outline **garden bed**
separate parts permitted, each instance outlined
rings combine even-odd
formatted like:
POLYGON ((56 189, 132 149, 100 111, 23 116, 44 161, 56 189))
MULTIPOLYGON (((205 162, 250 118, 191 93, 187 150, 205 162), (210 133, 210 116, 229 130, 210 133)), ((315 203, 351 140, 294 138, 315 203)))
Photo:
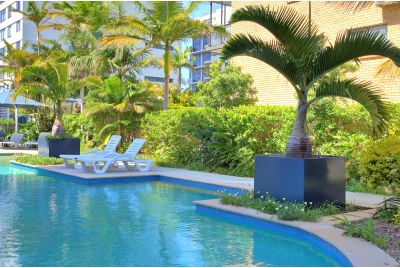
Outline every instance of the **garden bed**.
POLYGON ((336 225, 341 229, 345 230, 345 235, 347 232, 347 236, 359 237, 372 243, 378 246, 384 250, 398 262, 400 262, 400 226, 393 223, 386 222, 379 219, 369 219, 348 223, 336 225))

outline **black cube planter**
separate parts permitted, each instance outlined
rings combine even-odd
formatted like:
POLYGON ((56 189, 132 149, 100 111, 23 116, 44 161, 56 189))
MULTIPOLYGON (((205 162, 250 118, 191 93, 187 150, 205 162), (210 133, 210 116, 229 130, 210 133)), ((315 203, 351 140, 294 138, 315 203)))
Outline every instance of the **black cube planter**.
POLYGON ((62 139, 48 139, 48 156, 53 157, 58 157, 62 154, 68 154, 79 155, 80 153, 80 139, 78 138, 64 138, 62 139))
POLYGON ((255 160, 254 193, 256 197, 268 193, 272 197, 281 200, 284 198, 288 201, 295 202, 312 202, 315 204, 320 204, 324 202, 335 202, 340 205, 345 205, 345 162, 343 157, 327 156, 318 156, 311 158, 295 158, 284 155, 256 155, 255 160))

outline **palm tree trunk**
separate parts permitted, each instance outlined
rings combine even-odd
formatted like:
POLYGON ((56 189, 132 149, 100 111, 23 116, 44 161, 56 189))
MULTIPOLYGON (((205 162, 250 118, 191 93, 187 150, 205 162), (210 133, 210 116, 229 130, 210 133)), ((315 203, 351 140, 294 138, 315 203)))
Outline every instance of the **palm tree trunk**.
POLYGON ((312 147, 307 128, 306 123, 306 118, 308 109, 308 105, 300 101, 298 107, 297 115, 295 125, 288 142, 286 148, 286 155, 290 157, 298 157, 303 158, 312 157, 312 147))
POLYGON ((38 29, 39 25, 36 25, 36 35, 37 51, 38 56, 40 53, 40 33, 38 29))
POLYGON ((180 66, 178 69, 178 86, 180 92, 182 89, 182 69, 180 66))
POLYGON ((168 43, 166 44, 165 45, 164 66, 164 89, 164 94, 163 109, 168 109, 168 105, 169 89, 169 85, 170 67, 170 47, 168 43))
POLYGON ((85 92, 85 87, 82 87, 80 91, 80 96, 81 100, 80 107, 80 113, 83 114, 84 110, 84 102, 83 104, 85 92))
POLYGON ((63 136, 67 133, 65 133, 65 129, 63 124, 62 115, 62 104, 61 102, 57 102, 55 108, 55 113, 56 117, 52 128, 52 136, 63 136))

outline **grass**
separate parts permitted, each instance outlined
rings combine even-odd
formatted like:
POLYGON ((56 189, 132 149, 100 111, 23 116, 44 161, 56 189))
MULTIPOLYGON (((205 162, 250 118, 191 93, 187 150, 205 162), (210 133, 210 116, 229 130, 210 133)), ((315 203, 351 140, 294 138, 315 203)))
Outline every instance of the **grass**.
POLYGON ((379 187, 372 187, 368 185, 365 183, 352 179, 351 179, 346 182, 346 189, 347 191, 356 192, 360 192, 376 194, 381 194, 386 195, 388 194, 383 188, 379 187))
POLYGON ((39 166, 54 165, 62 164, 63 163, 63 159, 52 157, 41 156, 35 155, 19 154, 17 154, 13 156, 13 160, 19 163, 33 165, 39 166))
POLYGON ((374 231, 374 223, 372 219, 369 219, 365 221, 354 223, 350 222, 346 218, 343 223, 344 223, 344 234, 347 236, 361 238, 374 244, 383 249, 387 249, 388 247, 388 242, 387 238, 376 235, 374 231))
POLYGON ((253 191, 242 195, 234 194, 223 194, 221 198, 221 203, 223 204, 244 207, 250 208, 269 214, 277 215, 280 220, 291 221, 297 220, 302 221, 309 221, 313 222, 318 221, 321 217, 338 214, 345 211, 346 212, 353 211, 357 208, 351 205, 344 209, 339 207, 333 203, 326 203, 316 208, 312 203, 294 203, 283 200, 279 201, 269 196, 262 196, 258 199, 253 198, 253 191))

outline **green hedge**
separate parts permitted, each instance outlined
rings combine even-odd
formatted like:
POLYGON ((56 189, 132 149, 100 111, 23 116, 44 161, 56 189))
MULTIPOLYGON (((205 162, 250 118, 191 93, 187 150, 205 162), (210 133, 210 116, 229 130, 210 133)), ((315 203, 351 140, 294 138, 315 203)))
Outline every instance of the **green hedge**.
MULTIPOLYGON (((291 107, 257 106, 243 106, 238 108, 217 110, 209 108, 186 108, 148 113, 142 122, 141 134, 147 141, 145 153, 157 160, 161 164, 209 171, 220 172, 241 176, 253 176, 254 164, 254 155, 268 153, 284 153, 286 144, 293 126, 295 117, 295 109, 291 107)), ((358 168, 360 153, 365 144, 370 141, 371 130, 369 117, 363 108, 358 105, 338 105, 325 101, 314 106, 309 112, 308 123, 313 141, 314 151, 320 154, 343 155, 347 158, 348 172, 350 177, 359 177, 358 168)), ((400 105, 393 105, 391 114, 393 118, 388 134, 400 133, 400 105)))

